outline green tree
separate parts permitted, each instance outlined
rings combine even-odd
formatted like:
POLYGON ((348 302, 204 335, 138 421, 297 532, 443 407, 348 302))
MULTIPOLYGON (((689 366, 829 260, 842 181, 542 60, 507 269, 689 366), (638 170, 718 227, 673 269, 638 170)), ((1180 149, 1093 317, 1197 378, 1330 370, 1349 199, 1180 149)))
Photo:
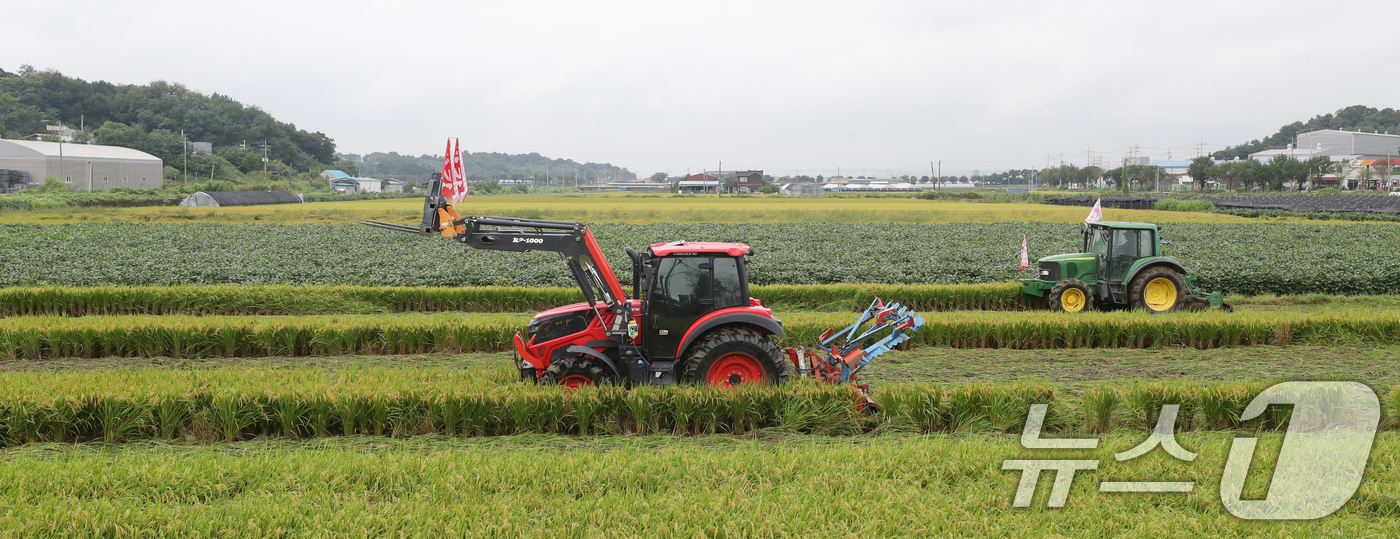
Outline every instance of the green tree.
POLYGON ((1333 163, 1330 156, 1318 156, 1307 159, 1304 163, 1305 173, 1308 178, 1312 180, 1313 187, 1316 188, 1319 184, 1323 176, 1333 169, 1333 163))
POLYGON ((1287 155, 1277 155, 1270 161, 1269 167, 1273 172, 1269 178, 1269 190, 1281 190, 1285 182, 1293 182, 1296 189, 1307 177, 1307 170, 1304 164, 1293 156, 1287 155))
POLYGON ((1208 181, 1215 179, 1210 176, 1211 168, 1214 164, 1212 158, 1205 156, 1194 158, 1188 167, 1187 173, 1196 184, 1198 190, 1204 191, 1208 181))
POLYGON ((353 161, 345 160, 343 159, 336 162, 332 167, 335 169, 340 170, 351 176, 357 177, 360 176, 361 170, 359 164, 353 161))

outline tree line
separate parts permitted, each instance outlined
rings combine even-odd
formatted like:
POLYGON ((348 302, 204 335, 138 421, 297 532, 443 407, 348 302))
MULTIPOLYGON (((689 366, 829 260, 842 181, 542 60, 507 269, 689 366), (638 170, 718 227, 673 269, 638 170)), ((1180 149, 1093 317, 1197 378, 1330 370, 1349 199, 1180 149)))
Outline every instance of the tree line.
MULTIPOLYGON (((606 163, 579 163, 572 160, 548 158, 534 152, 527 154, 511 154, 492 152, 470 152, 462 150, 463 169, 469 181, 486 182, 493 180, 531 180, 536 185, 572 185, 576 177, 580 183, 592 183, 601 178, 622 181, 634 179, 638 176, 625 168, 606 163)), ((402 155, 395 152, 376 152, 362 156, 363 161, 342 159, 335 162, 335 167, 351 175, 379 178, 393 178, 406 181, 426 183, 433 173, 441 172, 443 159, 442 155, 402 155)))
POLYGON ((181 134, 182 129, 189 141, 212 142, 219 156, 243 173, 262 170, 262 150, 252 151, 265 142, 270 146, 267 156, 288 170, 309 171, 334 161, 335 142, 325 134, 298 129, 294 124, 281 122, 256 106, 246 106, 226 95, 197 93, 180 84, 158 81, 143 85, 118 85, 103 81, 89 82, 51 70, 39 71, 25 64, 16 74, 0 70, 0 134, 7 138, 22 138, 45 133, 45 125, 63 125, 76 129, 75 142, 93 142, 135 148, 160 157, 169 165, 183 165, 181 134), (220 151, 234 147, 240 151, 220 151))

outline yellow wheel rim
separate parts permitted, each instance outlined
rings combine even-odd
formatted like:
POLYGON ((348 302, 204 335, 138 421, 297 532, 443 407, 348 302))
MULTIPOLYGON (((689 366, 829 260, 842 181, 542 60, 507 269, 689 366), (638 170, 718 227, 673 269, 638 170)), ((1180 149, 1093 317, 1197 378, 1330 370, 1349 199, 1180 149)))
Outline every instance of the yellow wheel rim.
POLYGON ((1177 290, 1175 285, 1170 279, 1164 278, 1156 278, 1147 283, 1144 288, 1144 302, 1148 308, 1154 311, 1164 311, 1170 309, 1176 304, 1177 298, 1177 290))
POLYGON ((1067 288, 1061 293, 1060 297, 1061 305, 1064 311, 1069 312, 1079 312, 1085 307, 1086 303, 1084 293, 1079 288, 1067 288))

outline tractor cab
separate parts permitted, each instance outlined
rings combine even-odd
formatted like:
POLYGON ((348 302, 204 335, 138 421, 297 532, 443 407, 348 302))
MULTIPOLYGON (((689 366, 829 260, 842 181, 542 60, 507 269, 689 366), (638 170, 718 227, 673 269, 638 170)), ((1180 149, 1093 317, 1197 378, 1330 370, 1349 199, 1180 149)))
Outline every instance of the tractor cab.
POLYGON ((1052 311, 1078 312, 1095 308, 1129 307, 1156 313, 1173 311, 1196 299, 1216 309, 1222 305, 1219 294, 1205 295, 1191 289, 1191 279, 1177 258, 1164 255, 1161 248, 1160 226, 1150 223, 1104 221, 1086 224, 1082 232, 1081 252, 1039 258, 1036 279, 1022 279, 1022 293, 1045 298, 1052 311))
POLYGON ((771 333, 780 333, 780 323, 773 319, 771 311, 749 296, 747 272, 747 256, 753 253, 747 244, 737 243, 676 241, 649 245, 641 254, 628 250, 634 264, 634 297, 641 300, 638 328, 643 347, 652 361, 674 361, 681 358, 693 339, 725 319, 732 321, 737 317, 762 326, 771 333))

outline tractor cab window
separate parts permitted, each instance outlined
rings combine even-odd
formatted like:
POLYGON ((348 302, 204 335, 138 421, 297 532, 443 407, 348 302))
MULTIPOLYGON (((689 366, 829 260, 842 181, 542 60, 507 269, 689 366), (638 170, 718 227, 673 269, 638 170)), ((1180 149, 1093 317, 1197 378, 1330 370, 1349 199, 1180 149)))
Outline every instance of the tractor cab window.
POLYGON ((1152 255, 1151 238, 1149 230, 1130 230, 1120 229, 1112 231, 1112 239, 1110 271, 1110 281, 1121 281, 1132 264, 1140 258, 1152 255))
POLYGON ((698 308, 701 301, 710 299, 710 270, 701 266, 709 261, 703 258, 669 258, 662 262, 652 297, 652 301, 661 303, 669 310, 688 310, 698 308))
POLYGON ((1093 232, 1092 251, 1101 264, 1106 263, 1107 261, 1109 242, 1111 231, 1107 229, 1095 229, 1093 232))
POLYGON ((743 306, 746 302, 739 271, 737 260, 733 258, 714 258, 713 263, 713 285, 714 305, 715 309, 738 306, 743 306))

